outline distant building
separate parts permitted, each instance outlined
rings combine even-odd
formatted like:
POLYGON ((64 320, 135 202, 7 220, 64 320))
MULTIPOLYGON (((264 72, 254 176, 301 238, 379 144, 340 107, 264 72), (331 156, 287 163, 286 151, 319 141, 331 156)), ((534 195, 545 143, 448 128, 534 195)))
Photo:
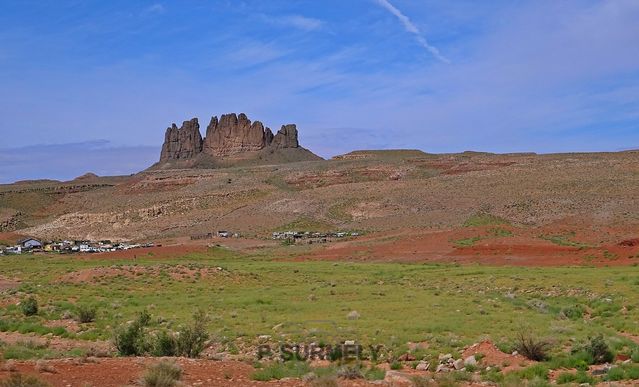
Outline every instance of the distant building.
POLYGON ((18 241, 18 243, 22 248, 27 249, 38 249, 42 248, 42 244, 39 240, 32 238, 28 238, 18 241))

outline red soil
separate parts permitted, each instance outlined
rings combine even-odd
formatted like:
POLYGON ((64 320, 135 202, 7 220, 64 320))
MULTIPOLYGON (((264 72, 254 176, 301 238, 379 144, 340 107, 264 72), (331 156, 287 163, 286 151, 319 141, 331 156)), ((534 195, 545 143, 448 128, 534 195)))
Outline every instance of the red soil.
POLYGON ((504 353, 497 348, 491 341, 484 341, 483 342, 475 344, 466 349, 462 354, 462 359, 479 354, 484 355, 480 362, 484 366, 498 366, 505 372, 516 370, 527 366, 532 362, 520 355, 515 355, 504 353))
POLYGON ((639 264, 639 246, 630 246, 626 243, 619 243, 631 230, 602 230, 575 232, 565 239, 570 242, 580 243, 585 246, 566 246, 554 243, 541 237, 566 234, 567 227, 551 226, 540 228, 517 228, 509 226, 489 226, 485 227, 437 231, 401 231, 390 234, 376 234, 350 241, 339 242, 297 258, 297 260, 334 260, 367 261, 420 262, 501 265, 524 266, 572 266, 583 265, 606 266, 617 266, 639 264), (512 236, 495 236, 492 232, 497 227, 511 232, 512 236), (482 238, 465 247, 459 245, 459 241, 477 237, 482 238))
MULTIPOLYGON (((144 374, 147 367, 161 360, 156 358, 92 358, 84 360, 76 359, 69 359, 51 360, 39 363, 39 368, 34 361, 27 361, 13 362, 12 367, 17 373, 34 375, 56 387, 81 387, 86 386, 115 387, 140 385, 140 380, 144 374)), ((174 360, 179 364, 183 371, 182 381, 184 386, 222 387, 229 386, 283 386, 288 387, 309 385, 298 379, 286 379, 268 382, 261 382, 250 380, 254 369, 250 364, 234 361, 217 361, 198 359, 188 359, 180 358, 174 360)), ((374 385, 361 380, 350 381, 342 380, 338 385, 352 387, 374 385)), ((3 368, 0 372, 0 380, 7 378, 12 374, 3 368)))

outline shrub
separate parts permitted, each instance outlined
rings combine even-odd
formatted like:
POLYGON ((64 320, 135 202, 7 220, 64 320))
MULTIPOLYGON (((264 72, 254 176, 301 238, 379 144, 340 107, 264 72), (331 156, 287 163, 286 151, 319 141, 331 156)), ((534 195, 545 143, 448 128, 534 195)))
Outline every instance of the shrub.
POLYGON ((612 362, 614 358, 614 355, 605 341, 602 334, 598 335, 598 336, 591 338, 589 343, 585 348, 587 352, 591 355, 593 360, 593 364, 600 364, 612 362))
POLYGON ((22 313, 26 316, 32 316, 37 314, 38 312, 38 304, 36 299, 32 296, 29 297, 21 302, 21 307, 22 313))
POLYGON ((305 362, 291 361, 284 363, 273 363, 265 367, 254 372, 251 376, 253 380, 260 381, 266 381, 277 380, 289 377, 296 378, 300 378, 311 371, 309 365, 305 362))
POLYGON ((114 335, 114 344, 120 355, 125 356, 138 356, 144 354, 148 348, 148 343, 145 334, 145 327, 150 323, 150 315, 145 311, 141 311, 135 321, 126 327, 121 328, 117 330, 114 335))
POLYGON ((517 372, 518 376, 522 378, 522 379, 533 380, 535 379, 548 380, 549 371, 547 367, 541 364, 536 364, 517 372))
POLYGON ((310 386, 313 387, 338 387, 339 385, 336 377, 334 376, 327 375, 315 379, 310 382, 310 386))
POLYGON ((364 374, 365 379, 370 380, 383 380, 385 377, 386 372, 382 369, 378 368, 374 366, 371 366, 364 374))
POLYGON ((396 360, 395 359, 390 365, 390 369, 393 370, 401 370, 403 367, 402 363, 396 360))
POLYGON ((171 334, 165 331, 161 331, 157 336, 154 343, 153 348, 153 355, 161 357, 164 356, 172 357, 178 355, 178 347, 176 338, 171 334))
POLYGON ((516 337, 515 349, 521 354, 525 357, 530 360, 537 361, 543 361, 548 357, 546 352, 550 349, 550 345, 548 342, 535 338, 530 334, 521 330, 516 337))
POLYGON ((45 382, 39 379, 34 376, 24 376, 20 374, 13 374, 8 378, 0 381, 0 387, 47 387, 50 385, 45 382))
POLYGON ((624 380, 625 378, 625 373, 623 369, 619 367, 614 367, 609 370, 607 376, 606 374, 606 379, 610 381, 617 381, 624 380))
POLYGON ((180 366, 173 362, 166 361, 162 361, 152 366, 151 365, 143 377, 144 386, 149 387, 172 387, 178 385, 178 381, 181 379, 182 373, 180 366))
POLYGON ((584 371, 582 370, 575 373, 571 373, 567 372, 565 373, 561 373, 557 378, 557 384, 566 384, 570 383, 575 384, 594 384, 594 379, 584 371))
POLYGON ((342 366, 337 372, 337 376, 340 378, 351 380, 364 378, 359 366, 342 366))
POLYGON ((631 358, 632 362, 637 363, 639 363, 639 348, 635 348, 632 352, 631 354, 631 358))
POLYGON ((77 309, 77 314, 76 318, 79 323, 89 323, 94 321, 96 317, 97 313, 97 308, 94 306, 84 305, 80 305, 77 309))
POLYGON ((580 305, 576 305, 572 306, 563 308, 560 312, 561 315, 571 320, 578 320, 583 318, 584 311, 584 307, 580 305))
POLYGON ((185 326, 178 332, 177 345, 177 350, 179 355, 191 358, 195 358, 199 356, 204 349, 209 338, 209 335, 206 329, 206 324, 208 320, 204 312, 200 310, 193 315, 193 325, 189 326, 185 326))

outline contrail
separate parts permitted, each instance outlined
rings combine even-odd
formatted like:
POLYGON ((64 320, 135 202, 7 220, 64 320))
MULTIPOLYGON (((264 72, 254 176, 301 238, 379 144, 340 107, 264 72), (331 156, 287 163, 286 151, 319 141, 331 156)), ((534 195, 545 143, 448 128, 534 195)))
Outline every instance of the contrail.
POLYGON ((411 20, 392 4, 387 0, 375 0, 379 5, 383 7, 399 19, 399 20, 403 25, 406 31, 414 35, 418 43, 432 54, 436 58, 441 61, 445 63, 450 63, 450 60, 444 57, 437 48, 429 44, 427 40, 421 33, 411 20))

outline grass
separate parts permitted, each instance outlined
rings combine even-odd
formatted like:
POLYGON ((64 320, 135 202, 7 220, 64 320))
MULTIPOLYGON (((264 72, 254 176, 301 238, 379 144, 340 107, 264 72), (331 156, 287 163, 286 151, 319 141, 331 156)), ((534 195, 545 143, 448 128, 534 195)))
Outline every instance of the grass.
POLYGON ((146 387, 172 387, 177 385, 182 376, 182 369, 175 363, 168 361, 162 361, 149 367, 143 377, 142 383, 146 387))
POLYGON ((251 379, 258 381, 264 381, 279 380, 285 378, 300 378, 312 371, 308 363, 304 362, 298 362, 290 361, 292 362, 279 363, 279 362, 270 364, 263 368, 257 370, 252 374, 251 379))
POLYGON ((570 346, 574 341, 582 342, 601 333, 608 339, 623 331, 636 334, 639 309, 630 307, 639 303, 639 267, 613 267, 527 268, 388 263, 316 262, 296 262, 274 259, 287 257, 267 251, 244 256, 218 247, 208 252, 164 259, 141 256, 135 262, 97 256, 87 259, 56 255, 6 257, 0 260, 0 270, 5 276, 19 278, 22 284, 16 295, 20 299, 32 295, 38 299, 40 307, 39 315, 27 317, 14 304, 0 309, 0 330, 95 340, 110 340, 115 327, 133 319, 145 306, 149 306, 151 331, 178 331, 180 327, 190 323, 194 312, 201 308, 209 318, 205 326, 214 339, 231 350, 255 344, 259 335, 270 335, 276 340, 334 343, 346 340, 357 340, 365 345, 380 344, 395 350, 410 342, 428 341, 429 349, 423 354, 431 359, 441 353, 459 353, 463 347, 488 337, 495 343, 513 343, 521 325, 534 326, 539 337, 552 337, 557 347, 570 346), (48 328, 47 321, 58 319, 78 304, 94 306, 100 310, 99 317, 78 333, 70 333, 61 328, 48 328), (150 269, 133 279, 123 276, 99 278, 91 283, 72 283, 59 280, 63 276, 75 271, 94 268, 129 267, 134 265, 150 269), (187 277, 174 279, 166 274, 187 266, 221 268, 219 272, 196 279, 187 277), (355 320, 348 319, 348 314, 355 309, 361 317, 355 320), (585 310, 590 314, 588 319, 582 318, 585 310))
POLYGON ((463 227, 478 227, 494 225, 501 225, 508 224, 508 222, 502 218, 498 217, 486 212, 479 212, 472 215, 464 222, 463 227))
POLYGON ((551 242, 554 244, 561 246, 574 247, 582 249, 590 247, 589 245, 579 242, 574 241, 570 238, 574 238, 575 234, 573 233, 570 233, 562 235, 541 235, 540 238, 551 242))
POLYGON ((473 246, 474 244, 482 239, 481 237, 470 237, 472 238, 467 238, 459 240, 457 240, 453 242, 455 246, 460 248, 473 246))
POLYGON ((279 226, 275 231, 283 232, 287 231, 310 232, 326 232, 331 231, 336 228, 329 223, 305 217, 301 217, 292 222, 279 226))

